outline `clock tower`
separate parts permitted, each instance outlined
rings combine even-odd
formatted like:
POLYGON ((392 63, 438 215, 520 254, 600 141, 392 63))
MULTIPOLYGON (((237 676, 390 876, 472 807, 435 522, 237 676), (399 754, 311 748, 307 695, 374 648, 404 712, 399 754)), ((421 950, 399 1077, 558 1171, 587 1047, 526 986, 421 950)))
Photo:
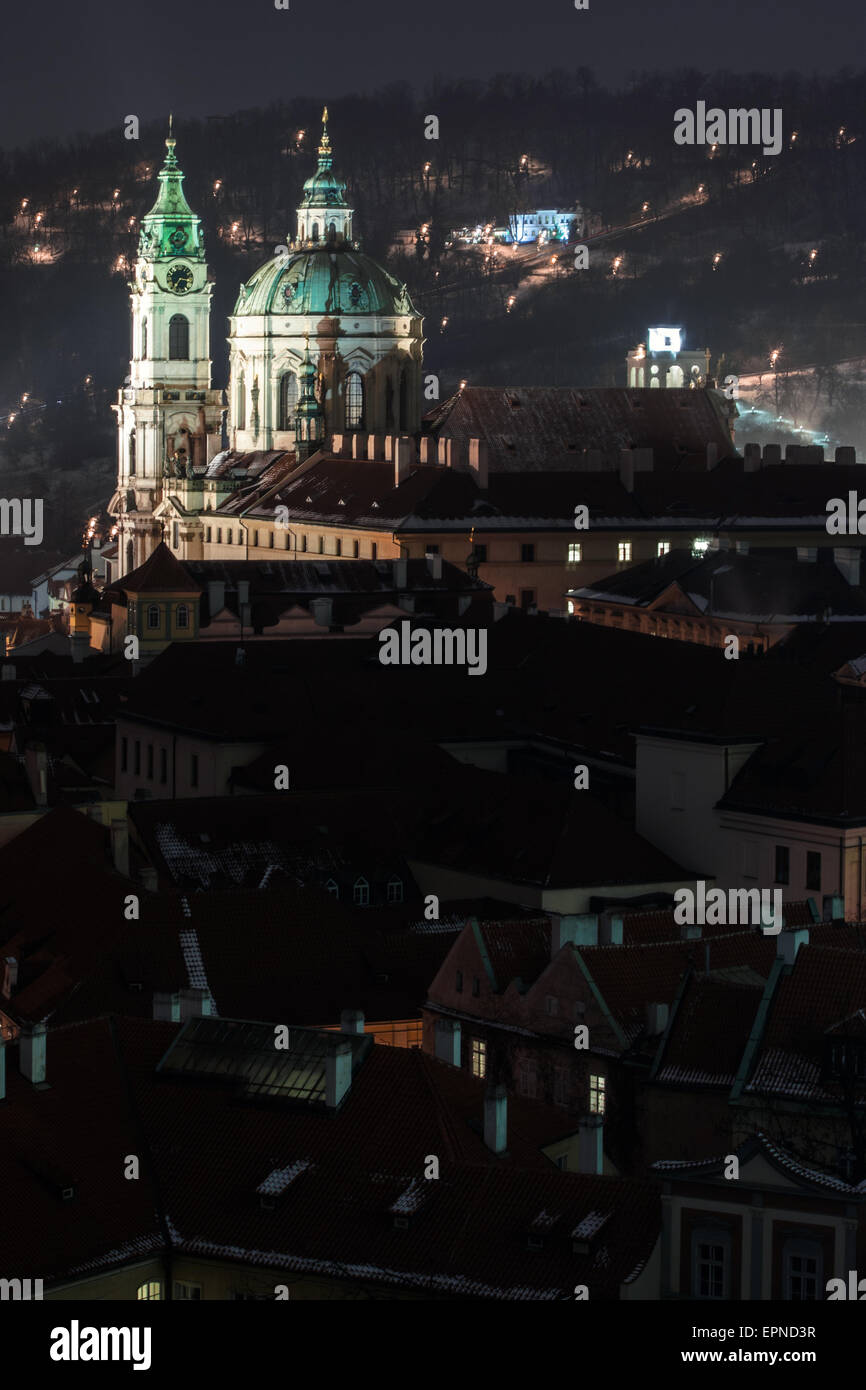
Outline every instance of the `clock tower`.
MULTIPOLYGON (((159 173, 159 194, 151 211, 142 219, 137 261, 130 286, 132 314, 132 352, 129 375, 113 409, 118 423, 118 487, 109 507, 118 524, 118 572, 121 576, 142 564, 160 541, 163 525, 155 513, 163 499, 166 475, 192 476, 193 471, 202 471, 221 448, 223 391, 212 389, 209 333, 212 286, 208 282, 200 218, 191 211, 183 191, 183 174, 178 165, 170 123, 164 166, 159 173)), ((191 517, 193 531, 199 523, 191 517)))

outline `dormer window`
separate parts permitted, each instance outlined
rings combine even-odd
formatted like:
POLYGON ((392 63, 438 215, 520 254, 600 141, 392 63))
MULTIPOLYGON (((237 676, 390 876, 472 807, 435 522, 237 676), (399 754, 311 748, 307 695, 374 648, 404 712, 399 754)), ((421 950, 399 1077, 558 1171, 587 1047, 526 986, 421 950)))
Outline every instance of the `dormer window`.
POLYGON ((325 883, 325 888, 327 892, 339 900, 339 887, 336 881, 332 877, 325 883))
POLYGON ((403 881, 399 878, 395 876, 388 881, 387 888, 387 901, 390 903, 399 903, 403 901, 404 893, 403 881))
POLYGON ((370 896, 369 891, 369 883, 365 878, 360 877, 355 882, 353 888, 353 900, 355 905, 360 906, 365 906, 369 905, 370 896))

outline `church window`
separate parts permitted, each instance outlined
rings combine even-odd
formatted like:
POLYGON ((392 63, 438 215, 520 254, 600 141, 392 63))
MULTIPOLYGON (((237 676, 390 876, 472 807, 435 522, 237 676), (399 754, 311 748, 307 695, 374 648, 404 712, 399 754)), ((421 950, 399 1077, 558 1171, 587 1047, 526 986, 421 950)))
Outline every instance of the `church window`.
POLYGON ((172 522, 172 545, 175 550, 179 547, 179 522, 172 522))
POLYGON ((337 232, 335 223, 331 221, 328 227, 328 241, 336 241, 337 232))
POLYGON ((364 403, 364 383, 360 373, 352 370, 348 375, 346 382, 345 407, 345 425, 347 429, 358 429, 363 428, 364 403))
POLYGON ((130 475, 134 475, 136 467, 136 436, 134 428, 129 434, 128 445, 128 459, 129 465, 128 470, 130 475))
POLYGON ((298 399, 298 390, 297 379, 293 372, 287 372, 280 379, 279 390, 278 429, 283 430, 293 429, 294 421, 294 414, 298 399))
POLYGON ((177 607, 177 629, 187 629, 189 625, 189 610, 187 605, 182 604, 177 607))
POLYGON ((142 358, 147 358, 148 352, 148 325, 147 320, 145 317, 142 321, 142 341, 141 354, 142 358))
POLYGON ((311 230, 311 239, 316 243, 319 239, 319 225, 317 221, 312 223, 311 230))
POLYGON ((128 540, 126 546, 126 574, 130 573, 133 569, 134 565, 134 549, 132 540, 128 540))
POLYGON ((158 605, 149 605, 147 611, 147 625, 148 629, 155 629, 159 627, 160 623, 160 610, 158 605))
POLYGON ((406 370, 401 373, 399 392, 399 428, 402 433, 408 431, 408 387, 406 370))
POLYGON ((245 383, 244 374, 240 373, 238 378, 237 391, 236 414, 236 425, 237 429, 241 430, 245 429, 246 411, 246 404, 245 383))
POLYGON ((365 906, 369 905, 369 883, 365 878, 359 877, 355 882, 353 889, 353 900, 355 905, 360 906, 365 906))
POLYGON ((189 322, 184 315, 177 314, 172 316, 169 322, 169 360, 189 360, 189 322))

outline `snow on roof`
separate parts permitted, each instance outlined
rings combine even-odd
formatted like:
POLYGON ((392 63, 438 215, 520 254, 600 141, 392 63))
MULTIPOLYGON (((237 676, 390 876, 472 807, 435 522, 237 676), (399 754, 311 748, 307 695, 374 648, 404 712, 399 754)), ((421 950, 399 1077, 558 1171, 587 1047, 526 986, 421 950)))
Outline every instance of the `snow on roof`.
POLYGON ((423 1205, 430 1193, 430 1189, 426 1180, 415 1177, 408 1186, 393 1203, 389 1209, 392 1214, 399 1215, 407 1215, 418 1211, 423 1205))
POLYGON ((611 1211, 605 1212, 592 1211, 577 1224, 572 1233, 572 1239, 585 1241, 590 1239, 602 1229, 612 1215, 611 1211))
POLYGON ((312 1161, 308 1159, 300 1159, 285 1167, 272 1170, 256 1189, 257 1195, 268 1195, 277 1196, 284 1192, 297 1177, 311 1166, 312 1161))

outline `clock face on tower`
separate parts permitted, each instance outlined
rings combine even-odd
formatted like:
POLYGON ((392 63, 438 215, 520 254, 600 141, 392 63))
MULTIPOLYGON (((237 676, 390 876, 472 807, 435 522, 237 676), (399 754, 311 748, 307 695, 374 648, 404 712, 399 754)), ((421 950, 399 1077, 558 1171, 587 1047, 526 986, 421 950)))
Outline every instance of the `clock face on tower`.
POLYGON ((169 289, 176 294, 184 294, 189 291, 193 283, 193 273, 190 266, 179 264, 171 267, 167 275, 167 284, 169 289))

